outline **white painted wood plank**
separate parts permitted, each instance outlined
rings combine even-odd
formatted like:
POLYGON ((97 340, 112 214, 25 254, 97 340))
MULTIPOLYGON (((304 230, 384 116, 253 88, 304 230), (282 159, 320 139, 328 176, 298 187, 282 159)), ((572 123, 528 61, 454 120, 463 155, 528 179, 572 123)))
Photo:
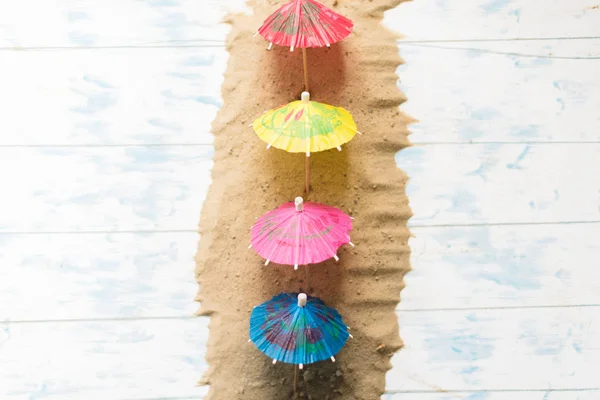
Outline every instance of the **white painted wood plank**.
POLYGON ((600 307, 574 309, 570 308, 533 310, 528 309, 514 310, 413 312, 400 312, 401 335, 406 346, 393 357, 394 368, 387 375, 387 390, 393 391, 400 390, 476 390, 575 389, 598 388, 598 383, 596 367, 600 361, 600 324, 600 307))
POLYGON ((402 292, 401 309, 409 310, 498 307, 544 307, 600 304, 600 269, 598 265, 600 228, 599 224, 550 225, 524 225, 430 228, 413 228, 410 242, 412 271, 405 277, 406 287, 402 292))
MULTIPOLYGON (((401 313, 402 333, 406 347, 392 359, 395 367, 387 376, 389 391, 436 391, 438 387, 447 390, 529 390, 595 388, 597 383, 594 367, 600 356, 597 342, 600 338, 599 320, 600 308, 571 309, 533 310, 508 310, 401 313)), ((43 394, 51 398, 60 398, 70 394, 82 398, 151 398, 204 395, 203 389, 192 386, 205 368, 206 319, 182 320, 106 321, 66 323, 0 323, 0 363, 9 367, 0 369, 0 393, 16 398, 43 394)))
POLYGON ((4 114, 0 120, 0 145, 93 145, 199 143, 212 144, 211 124, 221 103, 220 91, 227 55, 225 49, 159 49, 32 52, 6 52, 2 54, 2 73, 0 77, 0 108, 12 111, 4 114))
POLYGON ((410 125, 411 134, 410 139, 413 143, 470 142, 510 142, 569 141, 573 142, 600 141, 600 81, 597 77, 600 66, 600 39, 596 40, 535 42, 444 44, 439 48, 421 47, 400 44, 400 53, 406 61, 398 70, 401 82, 400 88, 408 96, 408 102, 402 105, 402 111, 420 121, 410 125), (596 60, 533 58, 513 54, 531 54, 586 57, 595 49, 596 60), (491 50, 508 54, 488 54, 491 50), (495 86, 488 82, 499 82, 495 86))
POLYGON ((409 398, 416 400, 517 400, 597 400, 600 396, 600 389, 590 391, 574 390, 562 392, 554 392, 550 390, 531 391, 525 392, 513 391, 489 392, 468 392, 446 393, 416 393, 412 392, 406 393, 392 393, 383 395, 381 400, 404 400, 409 398))
MULTIPOLYGON (((176 317, 190 315, 198 308, 192 301, 197 287, 193 279, 193 260, 198 238, 197 233, 160 233, 156 234, 112 234, 0 235, 0 320, 39 320, 156 317, 176 317)), ((594 225, 504 226, 413 229, 411 271, 405 278, 407 286, 403 291, 400 309, 415 310, 458 308, 572 306, 584 304, 600 304, 600 269, 596 268, 597 240, 600 235, 600 224, 594 225)))
POLYGON ((63 399, 127 399, 196 396, 206 394, 208 389, 195 386, 205 368, 205 345, 207 337, 207 318, 186 320, 93 322, 29 324, 0 323, 0 398, 5 399, 25 399, 38 398, 63 399))
POLYGON ((97 149, 51 148, 47 149, 7 148, 0 149, 0 179, 3 183, 4 196, 0 197, 0 232, 92 231, 167 230, 196 229, 202 203, 210 182, 210 169, 212 165, 212 150, 208 147, 112 147, 97 149))
POLYGON ((594 7, 599 4, 594 0, 549 1, 545 0, 463 0, 459 2, 451 2, 436 0, 421 0, 402 4, 397 8, 386 13, 385 24, 398 30, 410 40, 478 39, 496 38, 557 37, 600 36, 600 10, 594 7))
POLYGON ((199 238, 197 233, 128 234, 67 234, 35 235, 0 235, 0 321, 7 320, 14 321, 154 317, 171 317, 192 316, 199 306, 193 300, 197 291, 197 285, 194 279, 194 258, 199 238))
POLYGON ((590 304, 600 304, 600 271, 598 267, 600 224, 456 227, 440 228, 414 228, 411 233, 415 236, 410 241, 412 271, 405 277, 406 287, 401 294, 400 309, 411 310, 457 308, 571 306, 590 304))
POLYGON ((513 144, 489 145, 439 145, 412 147, 399 152, 396 158, 398 166, 406 172, 410 178, 407 191, 414 216, 409 222, 411 226, 458 224, 498 223, 533 223, 564 221, 600 221, 600 180, 597 174, 600 169, 600 144, 534 144, 513 144))
POLYGON ((241 11, 246 9, 244 0, 145 0, 141 1, 129 0, 108 0, 100 2, 93 0, 60 0, 40 2, 36 0, 22 0, 15 3, 1 2, 0 7, 0 46, 78 46, 127 45, 135 44, 187 40, 216 40, 222 42, 229 30, 227 26, 220 24, 222 18, 230 11, 241 11))

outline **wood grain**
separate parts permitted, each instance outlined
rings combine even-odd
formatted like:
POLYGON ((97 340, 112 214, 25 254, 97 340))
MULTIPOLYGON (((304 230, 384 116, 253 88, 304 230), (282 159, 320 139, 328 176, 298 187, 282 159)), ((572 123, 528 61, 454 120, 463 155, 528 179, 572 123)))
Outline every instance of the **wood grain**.
POLYGON ((192 396, 200 396, 208 391, 204 388, 196 387, 197 375, 203 369, 208 318, 186 320, 146 321, 97 321, 66 323, 40 323, 22 324, 0 323, 0 381, 0 392, 3 398, 30 398, 39 397, 55 399, 66 398, 91 399, 132 399, 192 396))
POLYGON ((491 390, 514 389, 520 390, 569 389, 587 389, 598 388, 594 366, 600 356, 597 340, 600 334, 600 307, 533 310, 439 311, 438 312, 400 313, 401 334, 405 342, 405 348, 395 356, 395 368, 387 375, 387 391, 399 390, 491 390))
POLYGON ((124 49, 68 51, 39 51, 1 52, 4 73, 0 77, 0 106, 13 112, 3 113, 2 124, 4 134, 0 146, 84 146, 198 144, 211 145, 210 124, 221 104, 220 89, 223 78, 218 72, 225 68, 227 54, 224 48, 201 48, 193 49, 154 48, 124 49))
MULTIPOLYGON (((387 391, 410 396, 416 391, 467 391, 535 390, 543 393, 548 389, 573 391, 598 388, 594 365, 600 354, 595 341, 600 333, 600 306, 580 309, 518 310, 450 311, 400 313, 401 332, 406 347, 394 357, 395 368, 387 374, 387 391)), ((117 399, 154 398, 180 396, 202 396, 206 391, 193 385, 194 377, 207 368, 204 358, 208 318, 181 320, 107 321, 27 323, 0 323, 0 362, 10 367, 0 370, 0 390, 11 395, 40 394, 58 397, 74 392, 81 398, 96 398, 102 395, 117 399)), ((355 324, 353 331, 359 336, 364 328, 355 324)), ((338 357, 342 362, 349 349, 345 349, 338 357)))
POLYGON ((242 11, 246 9, 244 0, 204 0, 200 2, 193 0, 162 0, 132 1, 109 0, 99 3, 94 0, 64 0, 40 4, 37 0, 23 0, 2 8, 0 18, 0 46, 22 47, 91 46, 157 44, 169 45, 194 40, 198 42, 205 41, 223 41, 230 27, 221 23, 224 16, 230 11, 242 11))
POLYGON ((480 42, 429 44, 399 44, 401 54, 407 62, 397 70, 401 78, 400 88, 406 93, 408 100, 401 109, 420 120, 410 126, 412 143, 419 144, 441 143, 554 142, 600 142, 600 121, 597 116, 600 105, 600 85, 596 72, 600 66, 600 51, 594 52, 600 43, 600 39, 586 40, 564 40, 536 42, 480 42), (579 59, 595 55, 595 61, 579 59), (555 57, 574 57, 571 59, 559 59, 555 57), (500 82, 494 86, 488 82, 500 82), (443 57, 444 63, 438 62, 443 57))
POLYGON ((196 232, 70 234, 27 235, 0 235, 0 321, 28 321, 119 318, 124 319, 138 318, 191 317, 197 308, 193 301, 196 291, 193 275, 195 249, 199 236, 196 232))
POLYGON ((600 179, 594 178, 595 172, 600 170, 600 144, 570 144, 497 144, 475 145, 443 145, 414 147, 403 150, 396 157, 398 166, 410 176, 407 192, 414 215, 409 222, 409 226, 422 226, 523 223, 537 223, 578 221, 589 222, 600 221, 600 179))
MULTIPOLYGON (((0 302, 0 320, 56 320, 69 319, 182 317, 192 315, 196 308, 191 301, 195 294, 195 284, 189 280, 198 236, 195 232, 148 233, 20 235, 0 235, 0 292, 21 302, 0 302)), ((573 306, 599 304, 600 276, 596 264, 598 225, 509 226, 430 228, 413 228, 414 238, 410 239, 412 272, 406 277, 407 286, 403 291, 399 310, 414 311, 422 310, 573 306)), ((382 301, 378 295, 365 297, 371 301, 382 301)), ((245 247, 246 243, 240 240, 240 246, 245 247)))
POLYGON ((57 232, 156 230, 194 230, 198 224, 190 216, 198 213, 210 182, 210 174, 212 150, 208 147, 113 147, 101 149, 89 148, 74 149, 70 148, 33 149, 29 148, 0 148, 0 168, 3 172, 3 188, 11 195, 0 197, 0 233, 30 233, 57 232), (12 170, 19 173, 7 173, 12 170))
POLYGON ((520 391, 516 390, 496 391, 468 391, 448 393, 408 392, 388 393, 383 396, 381 400, 403 400, 410 396, 411 399, 420 400, 502 400, 509 398, 513 400, 593 400, 597 399, 600 394, 600 389, 596 390, 577 390, 557 391, 549 390, 520 391))
POLYGON ((597 28, 600 24, 600 13, 596 7, 597 2, 593 0, 562 1, 549 3, 543 0, 465 0, 458 2, 443 2, 435 0, 423 0, 408 3, 387 13, 386 18, 387 25, 399 29, 408 40, 438 40, 457 39, 468 40, 514 38, 531 38, 597 36, 597 28))
POLYGON ((600 304, 600 271, 596 268, 598 252, 597 239, 600 235, 600 224, 521 225, 433 228, 412 228, 413 237, 410 242, 412 272, 405 278, 407 287, 402 293, 401 309, 412 310, 466 308, 507 307, 546 307, 600 304))

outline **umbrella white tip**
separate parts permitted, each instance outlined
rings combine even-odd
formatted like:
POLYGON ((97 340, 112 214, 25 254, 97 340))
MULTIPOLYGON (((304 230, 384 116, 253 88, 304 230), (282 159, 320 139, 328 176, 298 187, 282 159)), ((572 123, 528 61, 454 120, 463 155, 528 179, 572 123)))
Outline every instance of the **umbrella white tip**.
POLYGON ((356 246, 352 243, 354 242, 349 242, 349 245, 354 248, 356 246))
POLYGON ((331 356, 333 357, 330 358, 332 362, 335 362, 335 360, 336 362, 335 357, 331 356))
POLYGON ((253 124, 249 124, 249 127, 253 127, 253 124))
POLYGON ((299 364, 299 369, 302 370, 304 366, 303 364, 299 364))
POLYGON ((269 261, 271 260, 267 259, 264 265, 267 266, 269 266, 267 265, 271 262, 269 261))
POLYGON ((249 343, 253 340, 249 339, 248 342, 249 343))
POLYGON ((353 339, 354 339, 353 335, 349 334, 349 337, 353 339))
POLYGON ((351 220, 355 220, 355 218, 354 217, 350 217, 351 220))
POLYGON ((259 33, 258 30, 253 36, 254 39, 259 33))
POLYGON ((303 91, 301 95, 301 99, 303 103, 309 103, 310 99, 310 93, 306 91, 303 91))
POLYGON ((290 52, 293 52, 294 50, 294 46, 291 46, 290 48, 290 52))
POLYGON ((343 149, 339 146, 338 145, 337 150, 341 152, 342 150, 343 149))
POLYGON ((273 359, 272 363, 274 366, 277 362, 277 360, 273 359))
POLYGON ((294 266, 294 270, 297 270, 298 268, 298 264, 295 264, 294 266))
POLYGON ((268 144, 266 148, 269 149, 271 148, 272 144, 268 144))
POLYGON ((252 244, 251 243, 248 247, 248 249, 251 249, 252 248, 252 244))
POLYGON ((325 45, 328 47, 330 47, 330 44, 328 43, 325 45))
POLYGON ((268 47, 267 50, 270 51, 272 49, 273 43, 271 42, 268 47))
POLYGON ((300 293, 298 296, 298 306, 301 307, 305 307, 307 303, 307 295, 304 293, 300 293))
POLYGON ((357 130, 357 134, 362 135, 362 133, 358 131, 357 130))
POLYGON ((296 211, 298 211, 299 212, 304 210, 303 199, 302 197, 296 197, 294 202, 295 204, 296 211))
POLYGON ((333 256, 333 257, 336 262, 339 261, 339 257, 336 255, 333 256))
POLYGON ((306 152, 306 157, 310 157, 310 152, 306 152))

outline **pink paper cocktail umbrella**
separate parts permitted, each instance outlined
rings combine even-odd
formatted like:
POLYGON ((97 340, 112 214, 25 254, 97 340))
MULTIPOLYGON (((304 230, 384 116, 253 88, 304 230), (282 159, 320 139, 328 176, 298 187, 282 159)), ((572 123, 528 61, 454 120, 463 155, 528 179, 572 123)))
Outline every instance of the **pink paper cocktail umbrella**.
POLYGON ((349 232, 352 228, 352 218, 337 208, 318 203, 308 202, 304 203, 302 197, 297 197, 294 203, 289 202, 262 216, 253 226, 251 230, 251 247, 261 256, 266 259, 265 266, 271 262, 287 265, 293 265, 295 270, 300 265, 314 264, 333 258, 338 261, 337 251, 342 245, 347 244, 354 246, 350 240, 349 232))
POLYGON ((281 46, 289 46, 291 51, 301 47, 303 54, 305 81, 305 91, 309 91, 306 48, 327 47, 347 37, 352 31, 354 25, 351 20, 339 14, 315 0, 292 0, 282 6, 267 18, 257 33, 270 42, 268 49, 270 50, 273 44, 281 46))

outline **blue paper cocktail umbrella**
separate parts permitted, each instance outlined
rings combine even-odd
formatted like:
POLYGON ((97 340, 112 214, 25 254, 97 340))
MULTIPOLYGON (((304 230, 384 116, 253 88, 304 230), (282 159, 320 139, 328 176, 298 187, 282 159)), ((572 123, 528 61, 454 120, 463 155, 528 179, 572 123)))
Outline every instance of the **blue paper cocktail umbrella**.
POLYGON ((298 365, 301 370, 305 365, 328 359, 335 361, 334 356, 342 349, 350 335, 347 326, 343 323, 341 315, 334 309, 326 306, 323 301, 318 298, 309 296, 303 293, 281 293, 270 300, 254 308, 250 320, 250 340, 264 353, 273 359, 273 363, 280 362, 298 365))

